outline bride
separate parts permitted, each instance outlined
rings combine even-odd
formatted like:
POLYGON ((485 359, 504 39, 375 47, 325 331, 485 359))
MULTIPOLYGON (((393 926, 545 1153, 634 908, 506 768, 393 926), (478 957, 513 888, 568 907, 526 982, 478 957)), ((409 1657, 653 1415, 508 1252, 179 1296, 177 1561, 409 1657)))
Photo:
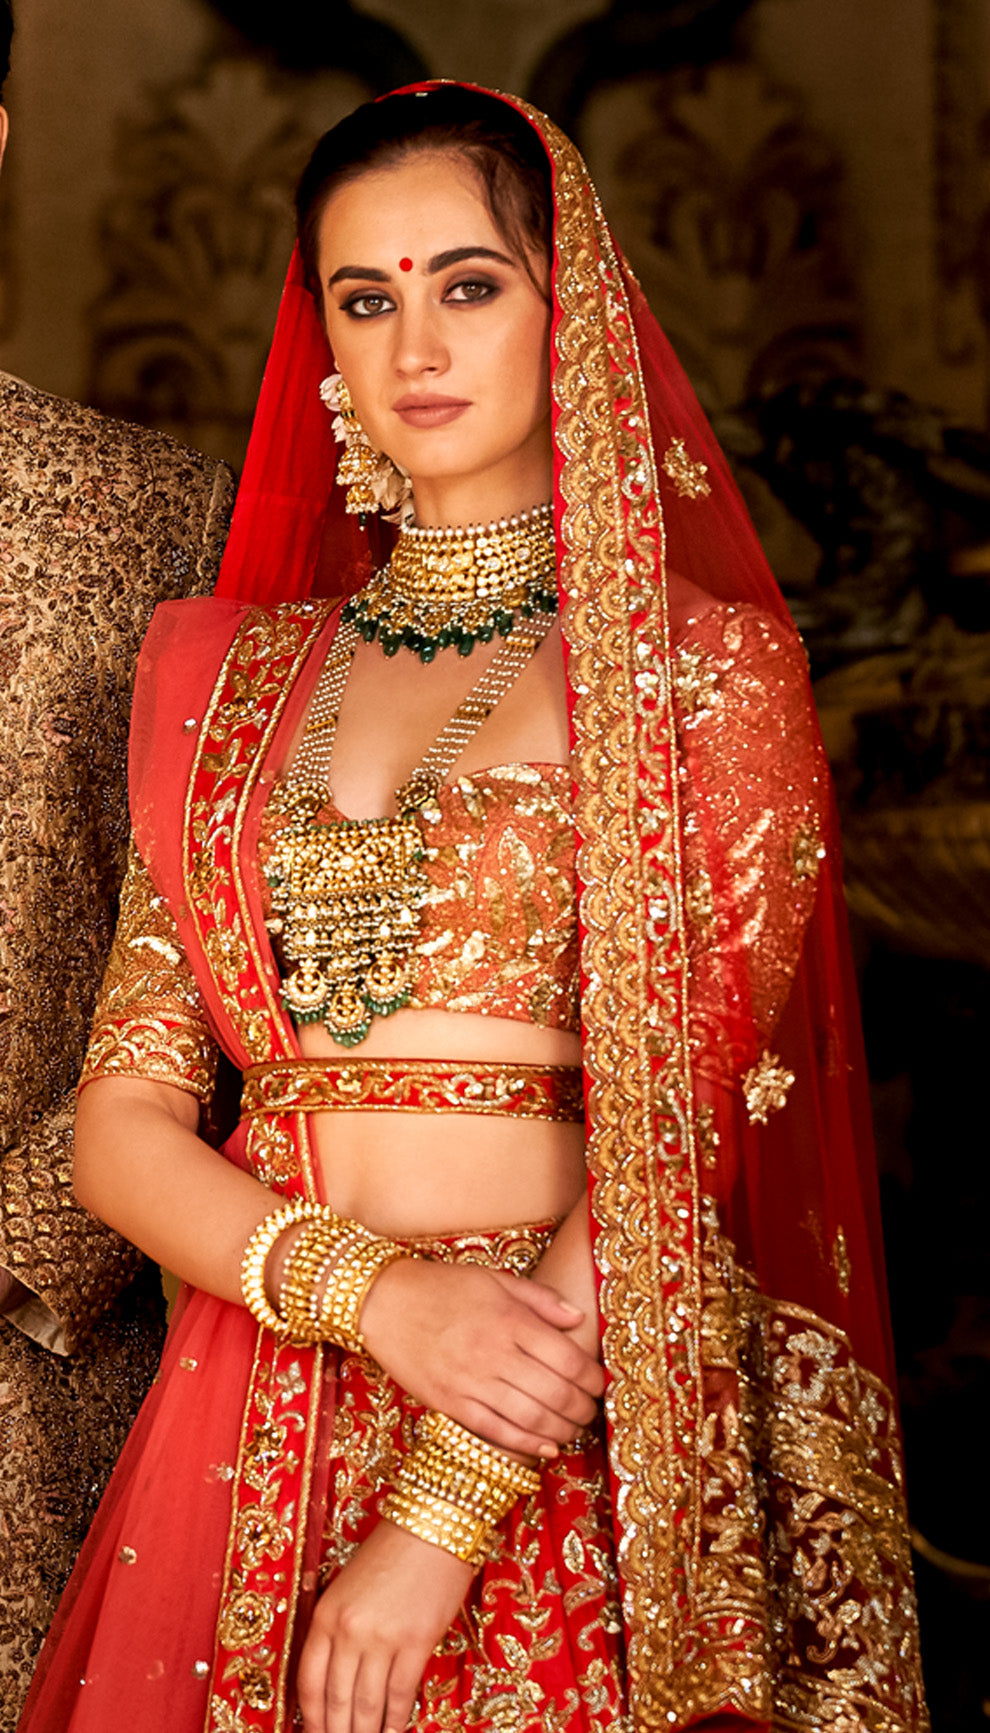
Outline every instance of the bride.
POLYGON ((835 827, 802 650, 710 433, 604 223, 579 156, 550 123, 515 100, 443 84, 360 108, 319 143, 299 189, 299 233, 217 600, 159 609, 141 660, 132 738, 133 860, 79 1101, 76 1181, 80 1199, 184 1280, 159 1381, 133 1433, 44 1653, 22 1729, 347 1733, 465 1728, 584 1733, 726 1722, 919 1728, 924 1723, 862 1076, 845 956, 835 827), (218 1152, 205 1127, 220 1052, 242 1075, 239 1124, 218 1152))

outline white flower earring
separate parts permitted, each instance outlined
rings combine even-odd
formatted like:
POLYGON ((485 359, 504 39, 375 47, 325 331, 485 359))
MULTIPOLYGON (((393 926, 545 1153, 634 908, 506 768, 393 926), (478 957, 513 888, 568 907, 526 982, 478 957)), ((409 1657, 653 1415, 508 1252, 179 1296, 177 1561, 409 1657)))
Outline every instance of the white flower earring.
POLYGON ((387 522, 407 522, 412 516, 412 492, 408 474, 385 454, 375 449, 358 421, 347 385, 339 373, 333 373, 323 380, 319 388, 321 399, 333 416, 333 435, 344 448, 338 463, 337 476, 346 489, 345 510, 363 517, 368 513, 381 511, 387 522))

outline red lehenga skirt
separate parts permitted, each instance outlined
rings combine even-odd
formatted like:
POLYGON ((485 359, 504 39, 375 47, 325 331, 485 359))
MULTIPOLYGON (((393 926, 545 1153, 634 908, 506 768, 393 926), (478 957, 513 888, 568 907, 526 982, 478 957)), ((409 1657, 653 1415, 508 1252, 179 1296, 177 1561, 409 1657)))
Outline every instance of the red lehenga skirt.
MULTIPOLYGON (((128 1442, 41 1657, 19 1733, 104 1733, 123 1727, 146 1733, 285 1733, 296 1723, 292 1666, 316 1595, 371 1529, 420 1410, 368 1357, 325 1355, 315 1426, 306 1420, 306 1375, 298 1350, 280 1349, 263 1384, 270 1394, 245 1427, 243 1400, 231 1403, 228 1379, 235 1369, 258 1364, 256 1327, 246 1311, 189 1290, 180 1299, 160 1375, 128 1442), (307 1518, 301 1523, 285 1488, 310 1458, 307 1518)), ((419 1733, 468 1728, 491 1733, 621 1733, 629 1727, 604 1440, 590 1429, 544 1473, 539 1495, 517 1507, 506 1520, 491 1559, 477 1574, 462 1611, 427 1666, 411 1726, 419 1733)), ((548 1230, 530 1228, 417 1244, 422 1253, 525 1271, 535 1264, 548 1230)))

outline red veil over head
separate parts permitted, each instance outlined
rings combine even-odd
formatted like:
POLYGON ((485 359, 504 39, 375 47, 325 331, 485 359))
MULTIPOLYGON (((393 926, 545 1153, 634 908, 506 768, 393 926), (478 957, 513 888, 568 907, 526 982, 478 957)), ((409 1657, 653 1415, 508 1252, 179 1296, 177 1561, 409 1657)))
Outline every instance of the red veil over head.
MULTIPOLYGON (((579 154, 550 120, 508 97, 536 130, 551 161, 554 192, 551 365, 560 589, 572 713, 583 955, 582 1013, 589 1107, 589 1197, 600 1293, 617 1549, 627 1639, 633 1727, 676 1727, 730 1710, 773 1725, 920 1727, 923 1717, 865 1077, 845 926, 837 826, 801 648, 742 501, 692 389, 611 237, 579 154)), ((335 449, 317 384, 333 363, 296 255, 290 268, 219 591, 264 602, 354 589, 373 558, 332 485, 335 449)))

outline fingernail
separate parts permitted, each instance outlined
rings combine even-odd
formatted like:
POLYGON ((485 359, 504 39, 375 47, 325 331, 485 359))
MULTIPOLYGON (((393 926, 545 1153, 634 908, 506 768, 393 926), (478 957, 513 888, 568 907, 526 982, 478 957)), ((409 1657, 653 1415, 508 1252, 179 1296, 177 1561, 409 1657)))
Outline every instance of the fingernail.
POLYGON ((548 1460, 555 1460, 559 1454, 559 1448, 553 1444, 545 1444, 540 1446, 538 1454, 541 1458, 548 1460))

